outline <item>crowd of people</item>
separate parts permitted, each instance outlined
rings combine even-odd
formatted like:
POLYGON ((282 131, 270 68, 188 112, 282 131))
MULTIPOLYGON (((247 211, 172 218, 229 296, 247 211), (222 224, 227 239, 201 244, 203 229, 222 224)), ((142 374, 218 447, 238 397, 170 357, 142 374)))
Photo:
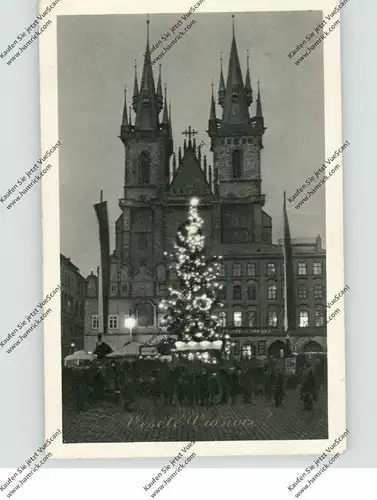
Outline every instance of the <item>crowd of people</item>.
POLYGON ((215 364, 179 359, 174 362, 140 359, 133 361, 118 361, 95 363, 85 370, 75 370, 75 374, 70 373, 70 387, 67 391, 74 395, 79 408, 89 400, 102 400, 110 396, 127 411, 131 413, 134 401, 148 398, 155 408, 173 405, 193 405, 250 404, 255 394, 274 402, 277 407, 282 404, 287 387, 300 387, 300 395, 304 410, 312 411, 320 388, 326 385, 326 363, 324 358, 311 362, 306 362, 297 369, 295 376, 287 378, 284 369, 284 359, 278 360, 270 358, 262 365, 255 359, 235 361, 220 360, 215 364))

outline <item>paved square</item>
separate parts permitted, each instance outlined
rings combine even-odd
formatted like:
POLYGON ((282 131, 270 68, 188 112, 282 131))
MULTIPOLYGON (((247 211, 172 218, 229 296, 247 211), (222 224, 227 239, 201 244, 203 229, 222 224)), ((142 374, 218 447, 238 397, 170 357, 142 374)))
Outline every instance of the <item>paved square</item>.
POLYGON ((123 408, 112 403, 104 403, 83 411, 63 411, 63 443, 93 443, 179 441, 246 440, 289 440, 324 439, 328 438, 327 409, 326 394, 321 390, 313 412, 303 411, 303 404, 299 398, 299 390, 288 390, 281 406, 276 408, 272 401, 266 401, 262 396, 255 396, 250 404, 220 405, 205 407, 200 405, 180 406, 167 406, 160 403, 153 405, 147 400, 137 400, 131 406, 132 412, 125 412, 123 408))

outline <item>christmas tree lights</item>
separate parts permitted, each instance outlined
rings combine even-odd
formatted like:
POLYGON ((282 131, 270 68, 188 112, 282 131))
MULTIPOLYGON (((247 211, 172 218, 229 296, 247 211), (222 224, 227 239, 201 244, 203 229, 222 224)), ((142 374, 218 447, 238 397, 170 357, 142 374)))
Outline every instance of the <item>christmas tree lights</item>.
MULTIPOLYGON (((160 303, 160 309, 165 313, 163 323, 165 333, 176 336, 178 340, 177 344, 182 344, 182 350, 188 350, 195 351, 195 345, 202 344, 206 352, 196 352, 196 357, 205 361, 213 361, 208 353, 208 346, 215 346, 221 348, 223 337, 218 328, 218 318, 215 312, 216 308, 223 307, 218 298, 218 293, 222 285, 218 283, 217 278, 219 274, 221 257, 215 255, 211 257, 206 256, 203 231, 203 220, 199 215, 197 207, 200 201, 196 198, 191 198, 190 203, 188 221, 183 224, 178 231, 176 240, 173 244, 173 253, 164 255, 170 258, 170 268, 175 270, 178 280, 178 287, 169 286, 169 298, 160 303)), ((193 359, 191 354, 187 359, 193 359)))

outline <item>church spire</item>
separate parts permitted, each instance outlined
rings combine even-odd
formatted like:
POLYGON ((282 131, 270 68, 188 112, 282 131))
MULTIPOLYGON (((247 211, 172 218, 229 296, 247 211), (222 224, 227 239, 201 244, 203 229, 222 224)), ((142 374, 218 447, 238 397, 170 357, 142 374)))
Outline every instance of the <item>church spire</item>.
POLYGON ((135 125, 135 130, 153 131, 157 131, 159 127, 158 114, 158 101, 156 93, 152 67, 151 56, 149 42, 149 16, 148 14, 147 25, 147 39, 145 55, 139 94, 139 98, 137 103, 135 125))
POLYGON ((225 94, 225 85, 223 73, 223 63, 222 54, 221 52, 220 59, 220 79, 219 83, 218 100, 218 104, 222 106, 223 106, 225 94))
POLYGON ((256 117, 261 125, 263 128, 264 126, 264 118, 262 109, 262 105, 260 91, 260 82, 258 78, 258 93, 257 100, 256 117))
POLYGON ((122 123, 122 127, 128 127, 129 123, 128 125, 127 105, 126 89, 126 85, 125 84, 124 91, 124 103, 123 114, 122 123))
POLYGON ((135 70, 134 77, 134 87, 132 103, 133 108, 136 113, 138 98, 139 100, 139 91, 138 86, 137 71, 137 67, 136 60, 135 58, 134 69, 135 70))
POLYGON ((165 87, 164 91, 165 91, 164 107, 162 124, 168 127, 169 127, 169 120, 167 102, 167 86, 165 82, 165 87))
POLYGON ((247 71, 245 81, 245 87, 247 99, 247 103, 249 107, 253 101, 252 89, 251 84, 250 74, 249 65, 249 50, 247 50, 247 71))
POLYGON ((161 64, 159 64, 159 75, 158 79, 157 92, 156 91, 157 100, 158 112, 159 114, 163 107, 162 82, 161 65, 161 64))
POLYGON ((172 123, 171 106, 171 101, 169 101, 169 131, 171 137, 172 135, 172 123))
POLYGON ((217 125, 216 112, 214 96, 214 90, 213 83, 212 81, 211 88, 211 98, 210 113, 208 125, 208 131, 212 134, 216 133, 217 131, 217 125))
POLYGON ((224 102, 222 119, 224 124, 235 125, 248 124, 250 118, 248 110, 247 98, 242 75, 237 48, 235 35, 234 22, 234 15, 232 15, 232 41, 230 54, 228 71, 224 102))

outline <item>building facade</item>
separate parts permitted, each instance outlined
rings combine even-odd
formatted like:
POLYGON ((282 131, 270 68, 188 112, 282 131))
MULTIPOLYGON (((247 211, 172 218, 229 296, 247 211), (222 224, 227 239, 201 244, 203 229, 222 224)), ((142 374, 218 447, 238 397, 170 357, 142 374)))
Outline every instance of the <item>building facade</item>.
POLYGON ((70 259, 61 254, 60 257, 61 279, 61 340, 62 356, 64 357, 74 350, 84 350, 85 303, 86 291, 86 280, 80 273, 78 268, 72 263, 70 259))
MULTIPOLYGON (((255 105, 248 62, 245 80, 242 74, 233 30, 226 82, 221 66, 217 104, 222 108, 221 118, 217 117, 213 86, 207 131, 213 156, 213 165, 208 164, 195 140, 196 131, 188 126, 183 146, 174 154, 170 105, 168 110, 166 89, 163 97, 161 70, 155 87, 148 36, 140 85, 136 74, 131 109, 125 100, 120 136, 125 148, 124 196, 118 201, 121 213, 116 223, 115 250, 111 257, 111 274, 108 334, 104 340, 114 349, 123 346, 130 337, 124 323, 127 316, 132 315, 136 321, 132 337, 145 344, 156 337, 160 319, 158 309, 159 302, 167 296, 167 288, 176 278, 163 253, 172 251, 172 242, 180 225, 187 220, 189 201, 192 196, 200 198, 199 211, 205 222, 204 229, 208 251, 224 257, 219 280, 224 284, 221 299, 225 306, 219 313, 220 325, 241 348, 262 355, 279 349, 287 341, 284 329, 284 294, 283 245, 272 243, 272 219, 264 210, 265 195, 262 191, 261 158, 265 128, 259 81, 255 105)), ((326 254, 319 235, 314 241, 292 241, 297 294, 297 329, 289 333, 293 349, 303 350, 308 345, 313 350, 324 350, 326 346, 325 310, 326 306, 326 254)), ((97 277, 93 274, 88 277, 85 324, 86 350, 93 350, 98 332, 97 277)))

